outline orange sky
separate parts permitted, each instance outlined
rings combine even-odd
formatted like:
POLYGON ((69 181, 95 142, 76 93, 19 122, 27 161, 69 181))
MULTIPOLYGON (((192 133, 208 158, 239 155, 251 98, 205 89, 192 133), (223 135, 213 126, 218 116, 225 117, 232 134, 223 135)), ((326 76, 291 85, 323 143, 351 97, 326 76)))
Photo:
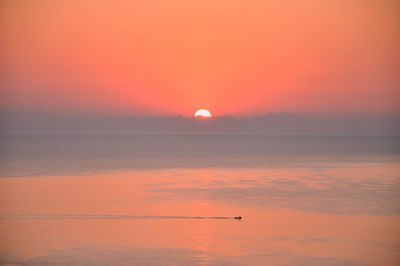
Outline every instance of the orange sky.
POLYGON ((137 1, 119 0, 2 0, 0 4, 1 26, 1 71, 2 109, 103 114, 111 113, 124 114, 191 115, 196 109, 206 108, 216 115, 249 115, 271 112, 287 111, 301 113, 346 114, 400 114, 398 66, 399 26, 400 5, 394 0, 307 0, 303 1, 291 0, 270 1, 266 0, 193 0, 141 0, 137 1))

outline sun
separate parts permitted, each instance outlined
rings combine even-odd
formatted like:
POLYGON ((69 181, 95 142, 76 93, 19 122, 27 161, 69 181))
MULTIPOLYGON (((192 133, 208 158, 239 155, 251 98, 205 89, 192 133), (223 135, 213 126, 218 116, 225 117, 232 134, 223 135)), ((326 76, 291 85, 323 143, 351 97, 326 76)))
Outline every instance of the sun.
POLYGON ((208 110, 204 109, 200 109, 196 111, 194 115, 194 117, 199 118, 208 118, 212 117, 211 113, 208 110))

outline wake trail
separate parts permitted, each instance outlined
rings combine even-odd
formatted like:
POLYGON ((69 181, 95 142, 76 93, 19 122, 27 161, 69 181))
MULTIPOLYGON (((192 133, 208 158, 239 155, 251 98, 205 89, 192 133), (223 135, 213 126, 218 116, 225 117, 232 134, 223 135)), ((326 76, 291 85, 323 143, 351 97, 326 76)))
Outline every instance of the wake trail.
POLYGON ((211 217, 203 216, 159 216, 137 215, 110 215, 106 214, 98 215, 71 215, 73 214, 67 215, 53 215, 39 214, 35 215, 27 214, 12 214, 8 215, 1 215, 0 220, 106 220, 111 219, 109 220, 118 219, 212 219, 227 220, 231 219, 240 220, 243 218, 240 216, 231 217, 219 216, 209 216, 211 217))

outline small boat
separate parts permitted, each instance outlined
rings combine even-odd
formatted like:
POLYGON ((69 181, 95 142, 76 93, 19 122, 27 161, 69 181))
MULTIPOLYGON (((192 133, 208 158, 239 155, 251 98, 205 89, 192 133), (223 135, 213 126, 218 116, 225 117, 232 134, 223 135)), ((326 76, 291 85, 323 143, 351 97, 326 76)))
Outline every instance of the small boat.
POLYGON ((241 220, 243 218, 240 216, 235 216, 234 219, 238 219, 241 220))

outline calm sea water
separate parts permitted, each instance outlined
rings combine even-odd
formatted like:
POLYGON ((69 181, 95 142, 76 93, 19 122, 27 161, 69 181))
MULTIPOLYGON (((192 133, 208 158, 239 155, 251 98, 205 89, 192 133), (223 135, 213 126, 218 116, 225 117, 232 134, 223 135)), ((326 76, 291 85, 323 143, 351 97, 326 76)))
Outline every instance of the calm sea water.
POLYGON ((0 133, 1 171, 2 176, 26 176, 49 175, 82 174, 104 171, 142 169, 193 168, 243 168, 310 167, 322 164, 396 162, 400 154, 400 137, 393 136, 299 136, 224 134, 146 133, 98 133, 27 132, 0 133))
POLYGON ((398 265, 400 258, 400 138, 396 136, 320 136, 160 133, 100 132, 1 132, 0 140, 0 264, 23 265, 57 264, 76 265, 194 265, 201 264, 224 265, 398 265), (241 220, 231 218, 242 215, 241 220))

